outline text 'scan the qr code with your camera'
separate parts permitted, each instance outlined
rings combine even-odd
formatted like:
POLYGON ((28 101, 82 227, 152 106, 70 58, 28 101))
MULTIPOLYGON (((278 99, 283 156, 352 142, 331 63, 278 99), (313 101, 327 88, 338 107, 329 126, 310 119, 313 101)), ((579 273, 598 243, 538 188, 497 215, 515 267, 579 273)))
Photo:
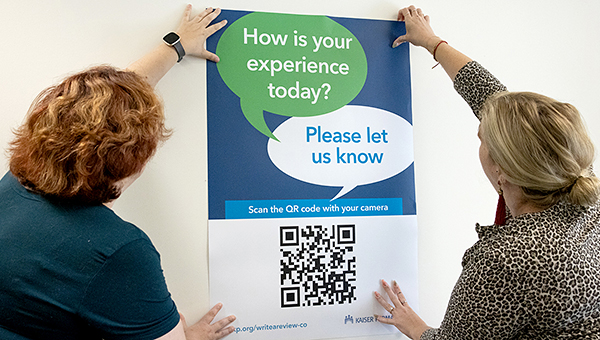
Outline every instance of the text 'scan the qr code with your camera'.
POLYGON ((281 259, 280 264, 281 308, 349 304, 356 300, 356 258, 354 254, 355 242, 355 224, 350 224, 324 225, 296 225, 280 226, 279 231, 281 259))

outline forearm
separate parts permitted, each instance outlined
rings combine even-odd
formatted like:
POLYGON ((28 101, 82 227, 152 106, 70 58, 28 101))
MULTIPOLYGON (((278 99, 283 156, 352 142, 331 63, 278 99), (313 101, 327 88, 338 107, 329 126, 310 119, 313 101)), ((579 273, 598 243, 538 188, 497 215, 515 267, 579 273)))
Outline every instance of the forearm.
MULTIPOLYGON (((181 44, 185 51, 185 56, 192 56, 218 62, 219 58, 215 54, 208 51, 204 47, 206 39, 215 32, 225 26, 226 22, 225 20, 215 24, 210 24, 220 13, 219 9, 213 10, 211 7, 206 9, 195 16, 191 15, 192 5, 187 5, 179 26, 175 32, 179 35, 181 44)), ((165 44, 160 45, 130 65, 127 70, 135 72, 146 79, 150 85, 154 87, 163 76, 176 64, 179 57, 177 51, 172 47, 165 44)))
POLYGON ((154 340, 186 340, 185 332, 184 327, 182 321, 180 321, 175 328, 174 327, 171 331, 164 335, 154 340))
POLYGON ((165 74, 177 63, 178 57, 177 53, 173 47, 168 46, 165 44, 161 44, 145 55, 141 58, 137 60, 127 67, 127 71, 132 71, 145 78, 150 85, 154 87, 165 74))
POLYGON ((424 46, 442 66, 453 82, 456 90, 470 106, 477 117, 481 119, 480 114, 480 110, 486 100, 495 93, 507 90, 505 86, 495 77, 488 71, 470 58, 454 48, 437 36, 433 36, 428 38, 424 46), (465 67, 468 63, 470 67, 465 67))
POLYGON ((454 81, 459 70, 465 65, 473 60, 448 44, 443 42, 438 36, 430 39, 426 47, 429 52, 433 55, 435 51, 434 57, 441 65, 452 80, 454 81))

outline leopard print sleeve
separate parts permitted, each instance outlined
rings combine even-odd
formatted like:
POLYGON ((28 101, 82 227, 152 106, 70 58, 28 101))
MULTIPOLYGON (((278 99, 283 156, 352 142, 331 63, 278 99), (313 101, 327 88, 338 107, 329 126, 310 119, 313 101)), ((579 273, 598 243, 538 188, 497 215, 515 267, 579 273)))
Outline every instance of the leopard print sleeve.
POLYGON ((481 119, 480 110, 486 100, 492 95, 498 92, 507 91, 507 88, 493 75, 476 61, 471 61, 462 67, 455 78, 454 83, 454 88, 463 98, 469 105, 479 120, 481 119))

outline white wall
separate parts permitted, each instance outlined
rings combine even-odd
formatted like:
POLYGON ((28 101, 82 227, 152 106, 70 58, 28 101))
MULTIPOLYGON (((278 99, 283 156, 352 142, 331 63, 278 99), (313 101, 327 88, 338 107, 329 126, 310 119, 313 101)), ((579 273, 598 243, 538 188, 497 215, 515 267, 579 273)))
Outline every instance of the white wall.
MULTIPOLYGON (((437 34, 488 68, 512 90, 536 91, 576 105, 583 114, 596 145, 600 146, 600 118, 597 102, 600 78, 600 23, 596 17, 600 10, 600 2, 593 0, 526 0, 494 1, 466 0, 421 0, 417 5, 432 17, 432 24, 437 34)), ((413 105, 419 236, 419 268, 421 317, 432 326, 438 326, 443 317, 451 290, 459 274, 462 253, 476 241, 474 223, 492 223, 497 197, 481 170, 478 159, 477 122, 440 67, 432 70, 434 62, 425 50, 412 48, 413 105)), ((31 102, 40 91, 70 73, 92 64, 108 63, 124 67, 161 42, 162 35, 176 27, 185 3, 173 0, 104 0, 100 1, 58 0, 1 1, 0 6, 0 29, 3 39, 0 57, 0 148, 5 149, 11 137, 11 129, 20 124, 31 102)), ((174 68, 158 85, 158 91, 165 101, 168 123, 176 132, 152 161, 145 173, 115 204, 116 213, 147 231, 160 252, 169 287, 180 309, 192 322, 208 310, 205 94, 205 67, 203 61, 188 58, 174 68)), ((192 2, 196 9, 210 6, 234 9, 381 19, 395 19, 397 9, 410 4, 399 1, 319 0, 213 0, 212 3, 192 2)), ((0 157, 0 172, 7 171, 7 160, 4 154, 0 157)))

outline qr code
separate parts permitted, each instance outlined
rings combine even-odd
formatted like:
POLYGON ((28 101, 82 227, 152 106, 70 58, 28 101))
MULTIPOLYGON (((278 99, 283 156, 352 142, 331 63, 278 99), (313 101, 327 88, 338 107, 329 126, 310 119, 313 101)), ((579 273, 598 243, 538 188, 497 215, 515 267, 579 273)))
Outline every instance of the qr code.
POLYGON ((355 300, 356 264, 356 258, 354 254, 355 240, 355 224, 341 224, 334 225, 280 226, 280 251, 282 256, 280 260, 281 308, 342 304, 351 303, 355 300))

